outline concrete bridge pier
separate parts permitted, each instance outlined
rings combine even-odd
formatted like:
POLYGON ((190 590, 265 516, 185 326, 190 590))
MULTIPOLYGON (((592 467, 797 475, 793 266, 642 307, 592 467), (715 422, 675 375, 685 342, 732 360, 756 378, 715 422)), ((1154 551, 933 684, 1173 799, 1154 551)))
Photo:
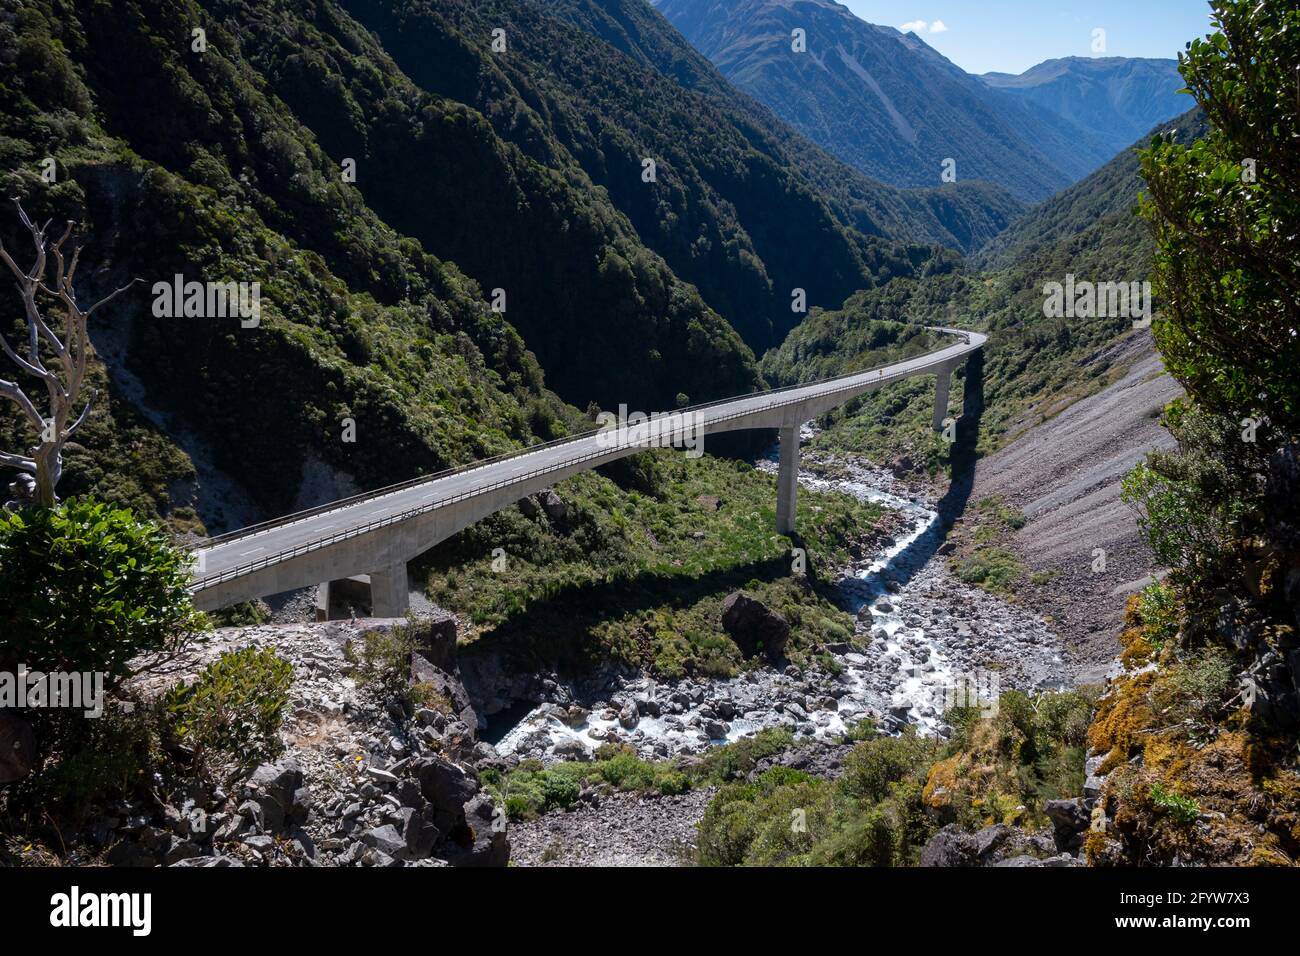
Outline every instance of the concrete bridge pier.
POLYGON ((407 567, 405 561, 400 561, 384 569, 370 572, 371 602, 371 612, 374 617, 388 618, 403 617, 409 607, 409 593, 407 567))
POLYGON ((936 396, 933 417, 933 430, 942 432, 944 420, 948 417, 948 407, 953 366, 945 365, 937 371, 936 396))
POLYGON ((799 436, 800 426, 796 424, 782 427, 779 432, 779 454, 777 520, 777 532, 783 534, 791 534, 795 532, 799 461, 799 436))
POLYGON ((322 583, 317 587, 314 605, 315 607, 315 619, 318 623, 329 621, 329 615, 331 595, 331 586, 332 582, 327 581, 322 583))

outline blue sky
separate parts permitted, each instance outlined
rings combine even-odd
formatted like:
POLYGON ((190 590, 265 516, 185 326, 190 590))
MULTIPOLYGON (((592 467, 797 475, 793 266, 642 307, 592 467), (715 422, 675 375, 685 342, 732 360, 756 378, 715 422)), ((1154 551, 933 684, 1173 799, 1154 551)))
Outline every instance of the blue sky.
POLYGON ((865 21, 897 27, 923 21, 926 29, 914 29, 925 41, 956 64, 972 74, 993 71, 1018 73, 1046 59, 1070 56, 1174 57, 1190 39, 1209 33, 1209 3, 1205 0, 1028 0, 839 0, 865 21), (1106 52, 1102 54, 1093 53, 1093 29, 1105 29, 1106 52), (935 31, 936 20, 946 29, 935 31))

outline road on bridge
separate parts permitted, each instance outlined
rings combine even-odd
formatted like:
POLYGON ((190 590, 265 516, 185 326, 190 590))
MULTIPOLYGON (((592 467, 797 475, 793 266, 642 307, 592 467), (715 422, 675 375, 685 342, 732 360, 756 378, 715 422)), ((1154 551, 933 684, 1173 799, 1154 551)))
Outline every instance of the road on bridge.
MULTIPOLYGON (((596 432, 529 448, 511 455, 369 493, 210 539, 197 550, 191 590, 198 593, 236 578, 373 531, 527 480, 574 469, 585 462, 609 461, 610 447, 596 432)), ((941 372, 936 418, 947 403, 947 374, 986 342, 984 334, 952 329, 934 329, 960 337, 964 341, 913 359, 820 382, 757 393, 680 411, 697 415, 705 433, 739 427, 778 427, 795 412, 832 407, 889 383, 929 372, 941 372)), ((368 569, 350 569, 344 573, 361 573, 368 569)))

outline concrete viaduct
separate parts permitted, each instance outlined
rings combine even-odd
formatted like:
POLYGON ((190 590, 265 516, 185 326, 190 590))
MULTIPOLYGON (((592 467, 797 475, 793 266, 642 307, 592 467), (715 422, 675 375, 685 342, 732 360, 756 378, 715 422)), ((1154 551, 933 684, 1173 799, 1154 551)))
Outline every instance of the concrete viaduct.
MULTIPOLYGON (((635 441, 635 433, 613 430, 615 434, 594 432, 527 448, 522 451, 318 507, 207 540, 198 547, 190 591, 199 610, 213 610, 241 602, 362 574, 370 576, 373 615, 377 617, 400 617, 408 608, 407 562, 468 526, 566 478, 651 447, 646 441, 635 441)), ((685 438, 690 429, 701 435, 748 429, 778 429, 780 438, 777 516, 778 531, 787 534, 795 530, 800 426, 853 399, 900 380, 931 373, 937 376, 933 424, 939 430, 947 413, 951 373, 986 342, 985 334, 951 329, 934 329, 960 339, 958 343, 917 358, 816 383, 751 394, 681 411, 691 416, 692 428, 667 438, 685 438)))

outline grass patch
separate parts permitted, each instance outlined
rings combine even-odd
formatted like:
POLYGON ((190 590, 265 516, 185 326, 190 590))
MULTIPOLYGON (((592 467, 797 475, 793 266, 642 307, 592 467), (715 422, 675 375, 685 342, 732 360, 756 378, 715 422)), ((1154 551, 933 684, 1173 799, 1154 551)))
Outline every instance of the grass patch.
POLYGON ((1028 578, 1024 564, 1017 553, 1005 545, 1010 535, 1025 526, 1026 517, 999 497, 988 497, 978 502, 954 527, 949 539, 955 549, 950 561, 951 570, 961 580, 1003 597, 1014 597, 1026 580, 1036 585, 1044 584, 1051 577, 1043 578, 1044 571, 1028 578))
POLYGON ((721 603, 729 592, 742 589, 788 618, 792 631, 789 654, 794 661, 825 644, 852 640, 854 620, 838 606, 834 585, 821 574, 864 554, 885 509, 841 495, 800 492, 798 540, 775 533, 775 478, 739 461, 706 457, 694 461, 669 451, 646 455, 638 487, 625 487, 601 473, 582 474, 557 486, 563 509, 509 508, 441 545, 425 563, 431 598, 469 622, 468 639, 524 642, 531 652, 577 661, 615 658, 673 680, 689 674, 734 675, 744 664, 738 649, 720 626, 721 603), (794 574, 794 547, 806 550, 807 574, 794 574))
POLYGON ((576 803, 583 788, 595 787, 608 792, 627 792, 645 795, 672 795, 684 793, 694 787, 718 785, 746 777, 761 759, 784 752, 794 742, 791 733, 783 728, 770 728, 731 744, 711 749, 699 763, 684 768, 668 762, 643 760, 629 747, 608 743, 597 749, 593 762, 568 761, 545 766, 538 760, 523 761, 513 770, 505 773, 493 770, 483 771, 481 779, 512 819, 531 819, 552 810, 566 808, 576 803))

